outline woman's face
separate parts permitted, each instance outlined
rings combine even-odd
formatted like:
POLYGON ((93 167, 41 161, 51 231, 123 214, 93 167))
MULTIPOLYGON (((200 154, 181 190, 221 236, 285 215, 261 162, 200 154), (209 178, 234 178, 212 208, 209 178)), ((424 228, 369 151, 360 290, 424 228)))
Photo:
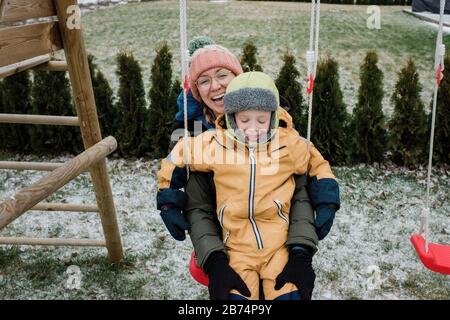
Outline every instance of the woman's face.
POLYGON ((201 74, 196 82, 197 88, 200 96, 203 102, 213 111, 216 116, 224 113, 224 105, 223 98, 225 94, 226 89, 229 83, 235 76, 230 70, 223 68, 217 67, 219 68, 213 68, 206 71, 201 74))

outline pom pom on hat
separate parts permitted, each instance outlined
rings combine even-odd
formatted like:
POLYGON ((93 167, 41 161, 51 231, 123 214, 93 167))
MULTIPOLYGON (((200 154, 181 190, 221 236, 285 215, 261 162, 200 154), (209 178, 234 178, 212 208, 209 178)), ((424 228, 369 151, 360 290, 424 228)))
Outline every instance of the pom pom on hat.
POLYGON ((211 45, 215 44, 215 41, 209 37, 207 36, 199 36, 194 38, 189 42, 188 46, 189 56, 192 56, 195 51, 207 45, 211 45))

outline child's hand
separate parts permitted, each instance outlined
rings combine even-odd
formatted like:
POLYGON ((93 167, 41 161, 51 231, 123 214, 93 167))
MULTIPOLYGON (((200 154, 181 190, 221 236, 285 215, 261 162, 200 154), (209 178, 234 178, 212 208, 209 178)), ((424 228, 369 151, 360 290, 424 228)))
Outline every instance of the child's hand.
POLYGON ((326 237, 330 230, 333 224, 334 219, 336 210, 335 210, 334 206, 322 205, 320 205, 316 210, 316 218, 315 220, 316 232, 318 236, 319 240, 321 240, 326 237))
POLYGON ((180 208, 172 207, 167 207, 163 206, 160 213, 162 219, 166 227, 174 239, 179 241, 183 241, 186 237, 185 232, 190 227, 180 208))
POLYGON ((309 250, 301 246, 297 246, 290 250, 289 259, 283 270, 276 279, 275 290, 279 290, 288 282, 296 285, 300 293, 300 300, 310 300, 311 298, 316 276, 312 266, 312 255, 309 250))

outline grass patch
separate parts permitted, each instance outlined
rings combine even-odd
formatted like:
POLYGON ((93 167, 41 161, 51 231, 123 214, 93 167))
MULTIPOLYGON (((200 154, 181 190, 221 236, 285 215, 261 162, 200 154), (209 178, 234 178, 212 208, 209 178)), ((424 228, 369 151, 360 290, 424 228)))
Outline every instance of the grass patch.
MULTIPOLYGON (((357 89, 359 85, 359 66, 368 50, 377 50, 379 54, 379 66, 385 73, 384 87, 386 94, 383 102, 387 112, 391 111, 389 99, 400 68, 404 64, 407 57, 412 57, 417 65, 421 81, 424 86, 424 97, 427 102, 431 97, 434 74, 430 68, 433 64, 436 30, 420 20, 401 11, 406 7, 389 6, 381 6, 381 29, 368 29, 366 23, 369 16, 366 12, 368 6, 352 6, 321 4, 320 54, 325 55, 330 54, 340 63, 341 75, 341 85, 344 91, 344 98, 350 111, 355 103, 357 89)), ((188 36, 208 35, 238 55, 245 41, 252 38, 259 51, 258 59, 264 70, 273 76, 277 75, 282 65, 281 56, 284 51, 289 49, 297 58, 297 65, 302 75, 306 73, 305 55, 309 42, 310 5, 306 3, 234 1, 223 3, 188 2, 187 11, 188 36)), ((115 57, 120 48, 131 49, 142 65, 145 85, 148 89, 150 82, 150 67, 156 54, 155 49, 162 41, 167 41, 171 47, 174 58, 173 73, 179 79, 180 69, 178 22, 178 1, 154 1, 136 4, 131 4, 96 11, 83 16, 83 26, 87 50, 97 57, 97 62, 115 88, 119 83, 115 74, 116 66, 115 57)), ((450 47, 450 37, 444 35, 444 43, 450 47)))

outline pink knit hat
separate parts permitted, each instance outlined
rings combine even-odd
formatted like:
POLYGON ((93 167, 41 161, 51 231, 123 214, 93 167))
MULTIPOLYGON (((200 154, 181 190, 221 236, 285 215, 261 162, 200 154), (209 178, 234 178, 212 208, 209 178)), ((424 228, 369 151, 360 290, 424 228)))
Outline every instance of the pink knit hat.
POLYGON ((236 75, 243 73, 243 71, 239 61, 232 53, 222 46, 216 45, 209 45, 195 51, 192 57, 189 71, 191 88, 192 93, 196 100, 201 101, 201 99, 197 87, 195 83, 202 73, 212 68, 222 67, 228 69, 236 75))

